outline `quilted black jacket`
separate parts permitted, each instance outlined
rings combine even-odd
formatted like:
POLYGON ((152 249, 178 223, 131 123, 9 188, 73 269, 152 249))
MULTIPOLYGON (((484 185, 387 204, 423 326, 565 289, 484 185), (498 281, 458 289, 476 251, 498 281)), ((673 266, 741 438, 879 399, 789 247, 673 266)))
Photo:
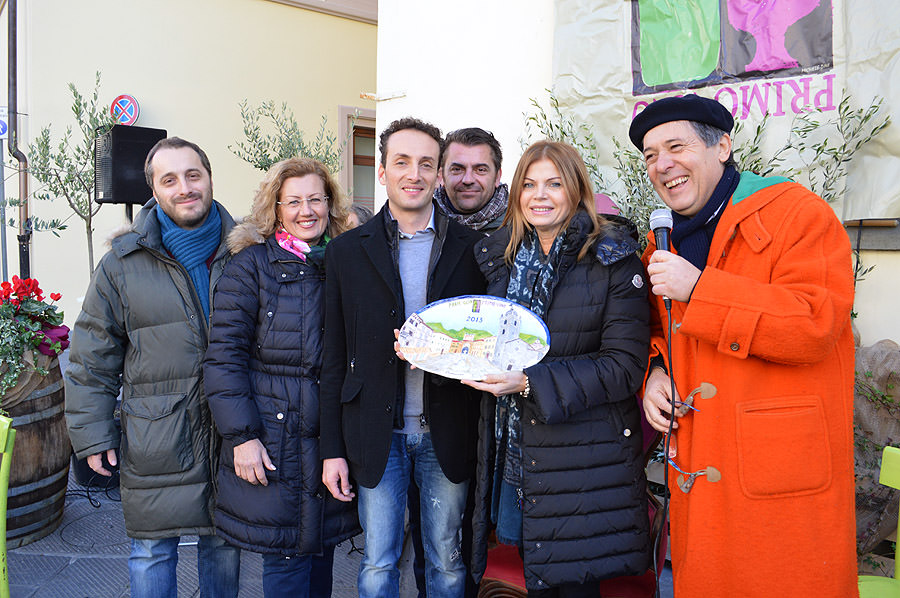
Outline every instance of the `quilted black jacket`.
MULTIPOLYGON (((550 332, 550 352, 540 363, 525 370, 531 384, 531 396, 522 402, 523 493, 523 543, 526 586, 530 589, 543 589, 569 583, 645 573, 649 565, 650 543, 638 406, 634 394, 640 386, 647 358, 649 336, 647 290, 633 225, 623 219, 612 219, 588 256, 577 262, 577 256, 591 224, 588 217, 576 214, 567 231, 568 237, 552 299, 544 320, 550 332)), ((490 529, 490 497, 494 458, 494 397, 485 394, 481 410, 474 531, 473 574, 479 580, 485 568, 487 535, 490 529)), ((476 257, 487 280, 489 295, 505 296, 511 271, 502 257, 510 235, 504 228, 476 245, 476 257)))

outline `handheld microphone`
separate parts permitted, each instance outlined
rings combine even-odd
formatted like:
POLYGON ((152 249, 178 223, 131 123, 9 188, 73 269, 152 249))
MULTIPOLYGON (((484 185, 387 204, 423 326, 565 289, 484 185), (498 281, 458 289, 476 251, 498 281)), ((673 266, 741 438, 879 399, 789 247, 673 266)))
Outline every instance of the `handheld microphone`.
MULTIPOLYGON (((676 395, 674 380, 674 373, 671 342, 673 331, 673 323, 671 311, 671 299, 664 295, 663 299, 668 318, 668 333, 666 337, 669 381, 670 389, 671 413, 668 432, 665 436, 664 447, 664 455, 668 456, 675 416, 675 410, 674 399, 676 395)), ((649 222, 650 228, 653 232, 657 249, 671 251, 670 238, 673 222, 671 211, 665 208, 661 208, 653 211, 650 216, 649 222)), ((670 495, 666 492, 663 502, 662 510, 663 516, 663 525, 667 525, 670 495)), ((653 546, 653 572, 657 574, 656 568, 659 536, 653 546)), ((664 487, 669 488, 669 467, 664 467, 664 487)), ((659 597, 659 585, 657 576, 656 596, 659 597)))
MULTIPOLYGON (((649 222, 650 228, 653 232, 657 249, 662 249, 668 251, 671 249, 670 242, 670 235, 673 224, 673 220, 670 209, 661 208, 653 211, 650 216, 649 222)), ((663 296, 664 303, 667 310, 671 308, 671 301, 668 297, 663 296)))

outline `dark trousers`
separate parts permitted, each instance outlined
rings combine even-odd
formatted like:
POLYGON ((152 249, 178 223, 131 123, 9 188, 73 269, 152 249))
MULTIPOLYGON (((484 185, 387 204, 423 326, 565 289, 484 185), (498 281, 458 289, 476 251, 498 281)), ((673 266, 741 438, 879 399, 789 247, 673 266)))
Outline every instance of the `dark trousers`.
POLYGON ((263 554, 263 589, 265 598, 328 598, 332 595, 333 561, 334 547, 325 547, 321 556, 309 555, 286 557, 275 554, 263 554))

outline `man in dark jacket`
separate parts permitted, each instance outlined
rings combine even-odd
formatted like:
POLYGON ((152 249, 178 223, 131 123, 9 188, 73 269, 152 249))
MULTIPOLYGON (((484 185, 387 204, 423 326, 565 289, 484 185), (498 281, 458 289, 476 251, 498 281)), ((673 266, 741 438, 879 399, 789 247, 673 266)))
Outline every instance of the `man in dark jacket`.
POLYGON ((443 142, 437 127, 408 117, 392 123, 381 135, 379 181, 387 187, 388 203, 370 222, 335 239, 326 251, 326 331, 320 393, 320 445, 324 483, 338 500, 351 500, 350 473, 359 484, 359 516, 365 535, 365 553, 359 573, 359 596, 399 596, 398 561, 402 547, 406 495, 412 475, 421 493, 423 539, 427 562, 426 583, 429 597, 462 597, 466 571, 460 557, 460 527, 474 455, 479 394, 451 381, 410 369, 393 353, 394 332, 411 313, 438 299, 482 292, 485 286, 474 259, 473 245, 481 236, 447 219, 432 203, 443 142))
POLYGON ((177 546, 181 535, 199 535, 200 596, 238 596, 239 551, 215 536, 211 518, 212 506, 211 459, 215 436, 203 391, 201 363, 207 343, 210 298, 229 254, 222 240, 234 225, 232 218, 212 197, 211 168, 206 154, 195 144, 175 137, 162 140, 149 151, 144 170, 153 195, 128 230, 115 237, 93 276, 74 329, 66 385, 66 415, 73 449, 98 474, 110 476, 109 466, 121 465, 120 487, 126 530, 133 543, 129 564, 131 596, 168 598, 176 594, 177 546), (122 386, 121 435, 115 425, 113 411, 122 386))
POLYGON ((455 130, 445 136, 439 179, 441 183, 435 191, 434 197, 439 207, 448 217, 473 230, 488 234, 500 227, 506 212, 508 200, 508 186, 500 183, 502 155, 500 144, 492 133, 476 127, 455 130))
MULTIPOLYGON (((499 142, 491 132, 475 127, 454 130, 445 136, 439 176, 439 184, 434 193, 434 198, 440 210, 451 219, 472 230, 489 235, 501 226, 506 212, 508 201, 508 185, 500 183, 501 175, 502 152, 499 142)), ((419 532, 420 515, 418 507, 420 496, 413 482, 410 487, 408 500, 409 516, 409 529, 412 536, 414 555, 413 569, 420 598, 425 598, 424 550, 419 532)), ((464 562, 469 569, 471 552, 472 510, 474 506, 474 484, 470 484, 469 493, 463 526, 463 539, 462 552, 464 562)), ((467 576, 465 596, 471 598, 477 596, 478 588, 471 576, 467 576)))

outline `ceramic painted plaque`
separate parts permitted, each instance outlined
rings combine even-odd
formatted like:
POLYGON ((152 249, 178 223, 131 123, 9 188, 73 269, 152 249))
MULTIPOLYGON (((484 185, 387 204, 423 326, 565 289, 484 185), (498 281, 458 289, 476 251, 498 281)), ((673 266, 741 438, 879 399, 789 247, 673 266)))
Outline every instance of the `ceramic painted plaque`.
POLYGON ((539 362, 549 350, 549 332, 542 320, 530 310, 507 299, 490 296, 470 295, 441 300, 430 304, 412 314, 401 328, 398 341, 403 354, 410 363, 423 370, 450 378, 480 380, 487 375, 520 370, 539 362))

